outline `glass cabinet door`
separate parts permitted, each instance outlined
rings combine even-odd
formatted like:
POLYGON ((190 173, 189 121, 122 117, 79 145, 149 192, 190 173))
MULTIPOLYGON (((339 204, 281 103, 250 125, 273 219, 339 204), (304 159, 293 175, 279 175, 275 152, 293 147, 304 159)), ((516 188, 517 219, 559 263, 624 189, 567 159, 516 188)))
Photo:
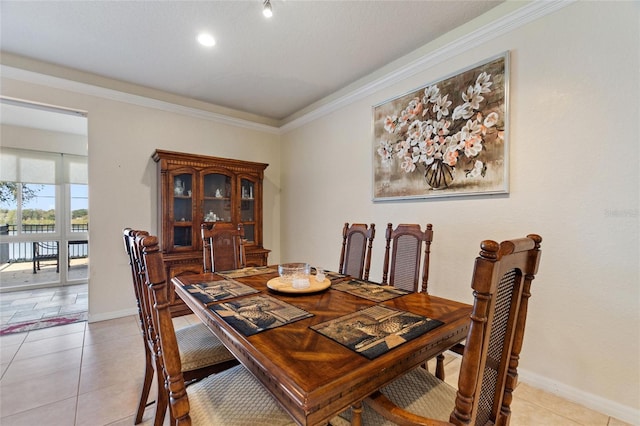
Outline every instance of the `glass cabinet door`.
POLYGON ((193 185, 193 175, 190 173, 179 173, 172 175, 173 187, 173 200, 172 211, 173 233, 173 246, 176 248, 192 246, 193 224, 193 203, 192 199, 193 185))
POLYGON ((255 243, 256 221, 256 211, 255 198, 256 185, 254 181, 244 178, 240 178, 240 200, 241 204, 240 209, 240 223, 243 223, 245 238, 248 244, 255 243))
POLYGON ((217 221, 229 222, 233 221, 232 214, 231 198, 232 194, 231 177, 227 175, 219 173, 204 174, 203 181, 202 213, 204 222, 219 222, 217 221))

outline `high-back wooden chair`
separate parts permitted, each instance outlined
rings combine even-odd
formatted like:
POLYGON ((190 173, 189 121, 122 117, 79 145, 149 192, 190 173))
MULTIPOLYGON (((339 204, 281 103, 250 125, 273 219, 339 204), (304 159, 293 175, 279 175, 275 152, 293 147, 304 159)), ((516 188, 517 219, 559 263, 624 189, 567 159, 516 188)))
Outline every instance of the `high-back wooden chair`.
POLYGON ((144 257, 146 290, 153 301, 153 325, 159 336, 158 345, 158 357, 162 362, 162 375, 169 397, 172 425, 191 425, 242 426, 254 424, 285 425, 294 425, 295 423, 268 392, 254 377, 250 372, 240 365, 207 377, 186 387, 176 333, 172 321, 167 294, 167 283, 162 254, 159 249, 157 236, 145 236, 137 239, 136 243, 141 249, 144 257))
POLYGON ((201 234, 203 242, 203 256, 204 272, 211 272, 224 271, 242 268, 246 266, 246 261, 244 249, 244 229, 242 224, 235 225, 225 222, 216 222, 214 223, 203 223, 201 226, 201 234))
POLYGON ((430 248, 433 237, 432 225, 427 223, 425 231, 422 231, 419 224, 399 224, 394 230, 391 223, 388 223, 386 233, 386 241, 382 283, 413 292, 426 292, 427 288, 429 269, 430 248), (422 280, 420 286, 420 267, 422 263, 422 280), (422 259, 422 247, 424 243, 424 259, 422 259))
MULTIPOLYGON (((433 376, 424 369, 417 368, 367 398, 362 412, 364 424, 379 425, 389 424, 388 420, 404 425, 446 424, 463 425, 508 425, 510 420, 512 395, 517 383, 517 368, 522 347, 532 280, 537 272, 541 255, 540 246, 542 240, 540 236, 532 234, 524 238, 506 241, 499 243, 488 240, 482 242, 480 256, 476 259, 472 282, 474 303, 461 366, 457 390, 433 376)), ((352 424, 359 421, 359 410, 355 409, 352 424)))
POLYGON ((371 261, 371 254, 373 241, 375 237, 375 224, 371 224, 368 228, 366 224, 353 224, 345 223, 343 230, 343 239, 340 259, 339 270, 341 274, 349 275, 355 278, 368 280, 371 261))
MULTIPOLYGON (((158 337, 152 320, 153 312, 153 302, 149 295, 145 282, 145 268, 140 247, 136 244, 136 240, 149 236, 148 232, 124 228, 123 235, 125 249, 128 256, 132 275, 132 279, 145 351, 145 371, 139 404, 136 413, 135 424, 139 424, 142 420, 147 403, 153 379, 155 372, 160 371, 162 367, 162 362, 158 357, 158 337)), ((207 376, 237 365, 238 361, 210 331, 201 322, 179 329, 176 334, 182 361, 183 374, 187 381, 199 380, 207 376)), ((163 423, 168 404, 168 395, 166 391, 160 374, 158 374, 158 393, 154 421, 154 425, 158 426, 163 423)))

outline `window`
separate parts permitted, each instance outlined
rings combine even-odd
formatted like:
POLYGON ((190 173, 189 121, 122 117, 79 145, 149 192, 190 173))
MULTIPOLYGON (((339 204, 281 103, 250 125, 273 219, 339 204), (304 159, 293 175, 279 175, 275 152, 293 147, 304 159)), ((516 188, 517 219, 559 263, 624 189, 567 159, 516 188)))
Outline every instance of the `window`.
POLYGON ((53 282, 87 281, 88 249, 88 209, 87 160, 83 156, 14 149, 0 148, 0 225, 5 224, 0 240, 3 246, 8 248, 8 255, 1 259, 2 263, 26 263, 29 268, 33 262, 33 275, 41 272, 43 265, 36 262, 41 258, 48 261, 45 266, 47 271, 55 271, 53 282), (84 265, 84 273, 76 273, 82 269, 78 265, 84 265))

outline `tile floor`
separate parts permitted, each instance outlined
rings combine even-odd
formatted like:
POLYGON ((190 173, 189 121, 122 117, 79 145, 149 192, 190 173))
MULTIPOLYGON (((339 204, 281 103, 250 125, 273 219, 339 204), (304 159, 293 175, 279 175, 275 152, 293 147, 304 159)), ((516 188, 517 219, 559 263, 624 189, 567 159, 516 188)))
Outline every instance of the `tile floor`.
MULTIPOLYGON (((133 425, 144 368, 144 353, 137 318, 129 315, 123 318, 93 323, 82 322, 23 333, 0 336, 0 423, 4 426, 34 425, 65 426, 133 425)), ((626 424, 618 420, 521 383, 515 390, 511 426, 543 425, 574 425, 617 426, 626 424)), ((446 373, 447 381, 456 385, 460 358, 447 356, 446 373)), ((174 319, 177 328, 199 321, 194 315, 174 319)), ((152 425, 153 409, 151 405, 144 414, 143 425, 152 425)))
POLYGON ((11 324, 51 317, 72 313, 86 312, 88 308, 88 286, 86 283, 61 287, 40 288, 31 290, 15 291, 0 293, 0 325, 11 324))

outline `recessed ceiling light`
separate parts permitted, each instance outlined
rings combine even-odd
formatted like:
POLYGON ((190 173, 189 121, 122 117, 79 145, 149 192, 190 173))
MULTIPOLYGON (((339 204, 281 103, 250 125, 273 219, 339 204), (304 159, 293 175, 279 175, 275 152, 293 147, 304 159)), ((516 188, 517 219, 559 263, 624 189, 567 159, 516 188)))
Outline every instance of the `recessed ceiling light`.
POLYGON ((211 35, 207 33, 202 33, 198 35, 197 39, 200 44, 207 47, 211 47, 215 45, 217 43, 216 42, 212 35, 211 35))

